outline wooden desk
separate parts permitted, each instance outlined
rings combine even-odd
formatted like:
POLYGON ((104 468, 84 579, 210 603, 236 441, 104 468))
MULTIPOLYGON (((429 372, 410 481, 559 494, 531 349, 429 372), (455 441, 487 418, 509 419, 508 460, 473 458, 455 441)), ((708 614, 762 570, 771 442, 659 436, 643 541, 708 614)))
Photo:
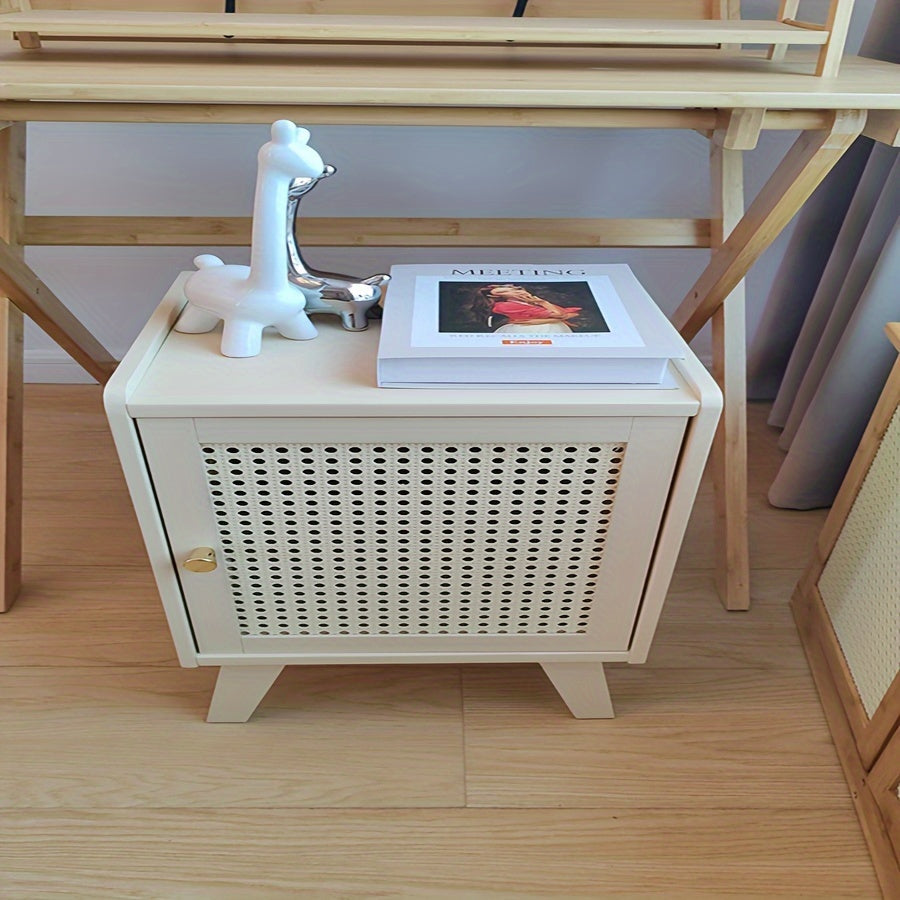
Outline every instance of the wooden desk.
POLYGON ((897 146, 900 127, 900 66, 847 57, 837 78, 813 78, 810 56, 798 54, 778 63, 754 56, 729 57, 723 50, 705 52, 578 49, 445 47, 429 50, 426 60, 416 48, 238 45, 90 45, 57 43, 31 55, 10 42, 0 53, 0 118, 9 123, 0 134, 4 188, 0 202, 0 287, 9 297, 0 320, 0 338, 5 354, 6 439, 0 443, 0 484, 5 485, 4 607, 14 600, 20 576, 22 313, 31 317, 102 382, 109 376, 116 362, 20 260, 23 246, 38 244, 246 244, 250 233, 247 220, 173 217, 30 217, 23 215, 26 121, 268 122, 283 116, 305 123, 590 127, 696 129, 709 137, 714 202, 709 219, 306 219, 306 243, 383 246, 622 247, 661 246, 711 247, 710 263, 674 313, 674 322, 688 340, 709 320, 713 322, 715 374, 725 393, 725 412, 714 452, 718 581, 727 608, 749 607, 746 507, 745 365, 743 277, 860 133, 897 146), (754 147, 763 128, 803 132, 745 213, 741 153, 754 147))

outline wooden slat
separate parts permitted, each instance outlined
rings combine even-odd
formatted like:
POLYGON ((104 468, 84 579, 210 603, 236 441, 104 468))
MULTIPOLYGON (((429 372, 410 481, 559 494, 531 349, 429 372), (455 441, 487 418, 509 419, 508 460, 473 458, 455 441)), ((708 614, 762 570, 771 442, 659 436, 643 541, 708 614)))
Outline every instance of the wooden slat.
POLYGON ((892 345, 900 352, 900 322, 890 322, 885 327, 885 332, 892 345))
MULTIPOLYGON (((432 108, 306 105, 302 106, 247 104, 210 105, 187 103, 116 103, 116 122, 167 123, 268 124, 279 118, 299 119, 310 125, 339 124, 422 125, 501 127, 583 127, 629 129, 684 129, 706 132, 729 127, 734 112, 696 109, 646 109, 534 108, 530 109, 480 108, 432 108)), ((110 105, 105 103, 89 103, 0 101, 0 118, 11 121, 94 122, 110 121, 110 105)), ((819 130, 830 127, 833 117, 830 112, 809 110, 765 110, 761 130, 819 130)), ((870 112, 865 134, 887 144, 897 141, 900 128, 900 114, 887 110, 878 110, 870 112)))
MULTIPOLYGON (((748 482, 746 372, 746 312, 745 285, 741 280, 714 314, 712 320, 713 373, 723 393, 724 403, 711 454, 715 507, 716 579, 719 597, 727 610, 745 610, 750 608, 750 576, 748 514, 748 482)), ((728 132, 715 132, 710 145, 711 193, 718 226, 713 233, 713 245, 719 247, 739 222, 744 212, 743 153, 727 147, 728 132)))
POLYGON ((393 43, 502 43, 604 45, 714 46, 723 43, 826 44, 827 34, 764 20, 660 20, 577 18, 428 16, 422 17, 369 15, 361 16, 214 14, 122 11, 94 13, 87 11, 45 11, 9 14, 0 20, 0 30, 40 34, 41 38, 90 37, 153 39, 223 39, 227 34, 235 39, 278 41, 393 43))
POLYGON ((35 32, 25 31, 19 31, 15 32, 15 36, 23 49, 40 49, 42 45, 39 34, 35 32))
MULTIPOLYGON (((567 127, 683 129, 708 131, 727 126, 731 113, 709 109, 480 108, 429 108, 393 107, 262 104, 240 104, 214 105, 190 103, 116 103, 115 122, 166 123, 269 124, 277 118, 295 119, 309 125, 339 124, 422 125, 501 127, 567 127)), ((36 101, 0 101, 0 118, 10 121, 105 122, 110 120, 110 107, 108 103, 36 101)), ((762 130, 812 130, 830 127, 832 116, 829 112, 810 110, 766 110, 762 130)), ((890 128, 890 118, 899 115, 890 111, 876 111, 870 114, 870 122, 876 122, 880 112, 890 128)))
MULTIPOLYGON (((711 18, 717 18, 727 20, 741 20, 740 0, 718 0, 718 3, 713 7, 711 18)), ((723 44, 721 49, 726 52, 732 52, 739 51, 742 47, 738 44, 723 44)))
POLYGON ((38 325, 94 377, 102 383, 106 381, 116 366, 116 361, 46 285, 18 258, 6 243, 2 242, 0 246, 0 289, 15 303, 17 307, 38 325))
MULTIPOLYGON (((189 103, 116 103, 115 122, 166 123, 269 124, 277 118, 289 118, 312 126, 324 124, 510 127, 582 127, 644 129, 648 128, 709 130, 715 128, 723 114, 715 110, 684 109, 501 108, 403 107, 336 105, 234 104, 216 105, 189 103)), ((109 122, 111 110, 109 103, 86 103, 19 101, 0 101, 0 118, 12 121, 109 122)), ((765 127, 780 130, 795 130, 828 126, 828 114, 811 111, 792 111, 767 112, 765 127)))
POLYGON ((21 311, 8 299, 3 299, 0 309, 0 341, 5 359, 0 368, 0 391, 3 401, 3 433, 0 442, 0 564, 2 568, 2 581, 0 585, 0 613, 12 608, 21 588, 22 554, 22 456, 23 370, 23 319, 21 311))
MULTIPOLYGON (((427 218, 309 217, 301 220, 301 243, 310 246, 584 247, 709 247, 709 219, 633 219, 427 218)), ((25 220, 25 245, 124 246, 136 245, 193 246, 208 244, 220 246, 244 246, 250 244, 250 218, 28 216, 25 220)))
POLYGON ((803 21, 792 18, 785 18, 780 20, 785 24, 791 25, 791 26, 808 30, 828 32, 828 28, 822 24, 803 21))
POLYGON ((869 113, 863 134, 881 143, 895 147, 900 146, 900 112, 888 110, 877 110, 869 113))
POLYGON ((692 340, 728 295, 743 278, 752 264, 778 235, 859 134, 865 123, 865 112, 853 110, 836 113, 833 128, 824 132, 806 132, 799 137, 722 247, 714 253, 710 264, 686 296, 672 317, 674 323, 686 340, 692 340))
POLYGON ((833 113, 826 110, 813 111, 766 109, 763 120, 762 130, 821 130, 830 128, 833 121, 833 113))
MULTIPOLYGON (((380 14, 425 16, 446 15, 475 16, 509 16, 513 6, 509 0, 384 0, 378 0, 376 9, 380 14)), ((276 14, 281 13, 342 15, 351 14, 367 14, 373 11, 373 0, 239 0, 238 7, 242 13, 276 14)), ((528 16, 546 17, 565 16, 613 16, 622 14, 622 0, 530 0, 527 11, 528 16)), ((651 18, 711 18, 711 7, 715 0, 628 0, 629 16, 651 18)), ((128 9, 170 13, 175 6, 181 11, 211 13, 222 12, 223 0, 128 0, 128 9)), ((121 11, 124 0, 32 0, 31 7, 35 9, 57 10, 61 7, 72 9, 121 11)))
MULTIPOLYGON (((22 551, 23 358, 24 322, 22 313, 9 296, 0 297, 0 418, 2 425, 0 432, 0 568, 0 612, 9 610, 16 600, 21 587, 22 551)), ((25 197, 25 149, 26 133, 24 123, 6 127, 0 134, 0 238, 8 243, 9 252, 17 258, 22 258, 21 236, 25 197)))
POLYGON ((828 40, 819 53, 815 75, 832 78, 838 74, 849 29, 850 21, 855 0, 831 0, 825 24, 828 40))

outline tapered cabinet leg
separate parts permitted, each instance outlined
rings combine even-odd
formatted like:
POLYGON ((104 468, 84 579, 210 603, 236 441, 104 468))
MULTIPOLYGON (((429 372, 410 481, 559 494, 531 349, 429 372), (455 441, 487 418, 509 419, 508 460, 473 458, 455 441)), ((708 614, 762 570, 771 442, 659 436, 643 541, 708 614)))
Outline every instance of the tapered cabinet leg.
POLYGON ((602 662, 555 662, 541 664, 544 671, 575 718, 610 718, 615 717, 602 662))
POLYGON ((243 723, 249 719, 282 670, 284 666, 224 666, 220 669, 207 717, 207 723, 243 723))

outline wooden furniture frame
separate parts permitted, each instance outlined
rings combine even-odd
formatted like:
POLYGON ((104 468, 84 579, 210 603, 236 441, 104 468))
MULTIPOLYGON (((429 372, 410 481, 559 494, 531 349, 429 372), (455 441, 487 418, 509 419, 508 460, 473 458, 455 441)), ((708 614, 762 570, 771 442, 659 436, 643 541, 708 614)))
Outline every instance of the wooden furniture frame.
MULTIPOLYGON (((883 862, 876 860, 876 866, 885 895, 890 896, 900 894, 900 866, 898 862, 900 847, 900 730, 896 730, 870 771, 865 786, 880 814, 880 821, 876 821, 869 843, 873 858, 876 853, 883 853, 883 862), (887 833, 888 841, 894 852, 893 871, 889 867, 892 863, 881 838, 882 830, 887 833), (875 851, 876 841, 881 850, 875 851)), ((863 805, 857 804, 857 811, 861 809, 863 805)))
POLYGON ((815 75, 833 77, 839 70, 854 0, 829 0, 822 24, 796 19, 800 0, 782 0, 777 21, 746 20, 728 14, 727 4, 709 19, 610 18, 606 17, 547 17, 546 12, 530 18, 511 18, 508 12, 504 15, 428 15, 428 4, 418 4, 415 15, 324 15, 201 12, 34 8, 30 0, 19 0, 20 12, 7 14, 0 22, 0 30, 12 30, 23 49, 40 49, 42 40, 90 39, 141 40, 205 40, 349 43, 468 44, 678 47, 719 46, 738 47, 743 44, 770 44, 770 60, 782 60, 789 45, 818 45, 815 75))
MULTIPOLYGON (((818 585, 886 432, 900 407, 900 358, 894 366, 819 537, 811 561, 793 596, 792 608, 835 743, 885 896, 900 896, 900 797, 896 794, 900 775, 900 671, 894 678, 871 717, 867 712, 818 585)), ((900 323, 891 323, 886 330, 895 348, 900 352, 900 323)), ((887 641, 899 639, 896 634, 882 636, 887 641)))
MULTIPOLYGON (((763 55, 731 57, 724 51, 599 50, 595 48, 443 47, 424 62, 413 48, 374 46, 363 51, 309 45, 301 57, 279 45, 107 44, 102 52, 82 43, 57 44, 40 54, 26 54, 10 41, 0 55, 0 120, 9 123, 2 133, 0 168, 4 176, 0 286, 13 303, 5 309, 6 397, 4 570, 7 574, 4 606, 10 606, 17 590, 20 549, 21 312, 29 316, 102 383, 109 377, 116 361, 21 260, 21 248, 29 245, 248 244, 249 221, 235 218, 26 216, 24 212, 25 121, 263 123, 285 116, 309 124, 366 124, 673 129, 696 130, 709 137, 714 206, 708 219, 471 219, 325 218, 305 220, 304 242, 311 245, 501 247, 709 247, 710 263, 676 310, 673 322, 690 341, 708 320, 713 322, 715 370, 725 396, 725 413, 714 451, 717 516, 717 578, 726 607, 745 610, 750 603, 746 511, 744 275, 860 133, 896 145, 900 128, 900 67, 868 60, 847 59, 836 79, 809 78, 809 57, 787 58, 776 73, 763 55), (762 130, 799 130, 803 132, 745 213, 741 155, 754 148, 762 130)), ((666 0, 674 16, 708 15, 714 3, 710 0, 666 0)), ((615 4, 609 0, 570 0, 570 5, 607 14, 615 4)), ((460 12, 499 9, 495 0, 465 0, 460 12)), ((631 10, 654 11, 654 0, 643 0, 631 10)), ((405 0, 395 0, 390 10, 416 6, 405 0)))

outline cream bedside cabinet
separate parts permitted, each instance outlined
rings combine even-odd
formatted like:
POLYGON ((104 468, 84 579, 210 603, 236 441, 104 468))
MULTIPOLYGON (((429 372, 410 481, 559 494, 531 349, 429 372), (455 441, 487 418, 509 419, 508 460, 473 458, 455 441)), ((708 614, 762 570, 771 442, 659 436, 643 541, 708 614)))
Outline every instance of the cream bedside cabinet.
POLYGON ((319 338, 300 343, 267 334, 259 357, 229 360, 218 353, 219 334, 183 335, 170 330, 184 302, 181 276, 153 316, 105 389, 107 412, 181 664, 221 666, 207 720, 246 722, 285 664, 539 662, 575 717, 613 716, 603 670, 604 661, 645 661, 721 409, 721 397, 713 379, 689 351, 671 366, 671 384, 663 387, 600 389, 378 389, 374 380, 378 328, 348 334, 330 317, 318 319, 319 338))

